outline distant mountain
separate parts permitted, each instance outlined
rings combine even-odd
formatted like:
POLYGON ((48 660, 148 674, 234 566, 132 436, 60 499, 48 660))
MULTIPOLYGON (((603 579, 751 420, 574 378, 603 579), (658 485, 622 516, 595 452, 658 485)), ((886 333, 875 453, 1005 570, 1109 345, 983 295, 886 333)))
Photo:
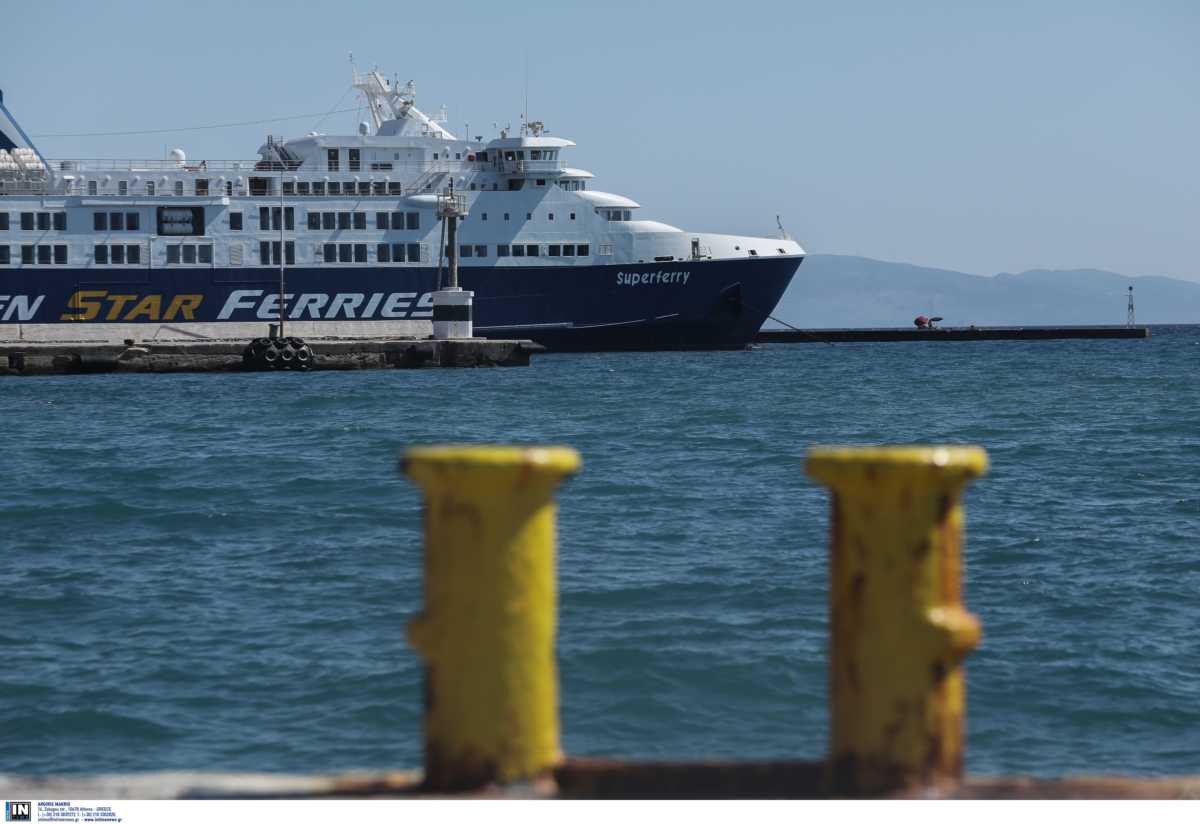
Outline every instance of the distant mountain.
POLYGON ((943 325, 1125 324, 1127 288, 1133 285, 1138 323, 1200 323, 1200 284, 1164 277, 1133 277, 1100 270, 1032 270, 1016 274, 1005 273, 990 277, 851 256, 809 254, 773 315, 800 327, 886 327, 909 326, 916 315, 944 316, 943 325))

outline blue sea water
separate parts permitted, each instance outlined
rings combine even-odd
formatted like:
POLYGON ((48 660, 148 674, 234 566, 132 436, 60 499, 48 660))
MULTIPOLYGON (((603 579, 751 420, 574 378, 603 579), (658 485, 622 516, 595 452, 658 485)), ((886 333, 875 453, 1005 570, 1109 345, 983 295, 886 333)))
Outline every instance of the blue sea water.
POLYGON ((405 446, 436 442, 567 443, 581 450, 585 468, 560 491, 560 645, 564 745, 569 753, 647 757, 818 757, 826 749, 827 492, 804 477, 803 456, 813 443, 979 443, 989 450, 993 469, 967 493, 966 596, 986 635, 969 662, 968 768, 978 773, 1200 773, 1200 330, 1157 328, 1151 340, 921 344, 776 345, 747 352, 540 356, 531 369, 242 375, 115 376, 9 379, 0 384, 0 478, 0 772, 37 774, 172 769, 303 771, 412 767, 421 764, 420 663, 403 638, 421 597, 420 499, 397 465, 405 446))

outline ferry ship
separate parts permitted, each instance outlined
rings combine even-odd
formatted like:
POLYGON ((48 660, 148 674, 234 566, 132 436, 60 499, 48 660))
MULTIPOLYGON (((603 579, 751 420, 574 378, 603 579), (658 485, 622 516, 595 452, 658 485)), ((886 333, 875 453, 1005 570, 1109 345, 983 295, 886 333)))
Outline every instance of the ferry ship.
POLYGON ((308 134, 296 139, 267 138, 252 161, 191 160, 178 148, 163 160, 46 160, 0 100, 0 340, 238 339, 261 336, 283 314, 288 334, 304 337, 429 337, 434 292, 444 285, 447 253, 437 199, 451 189, 461 197, 466 215, 458 224, 457 251, 461 287, 474 293, 474 327, 477 337, 536 340, 554 351, 744 348, 750 343, 792 279, 806 253, 780 228, 780 238, 690 232, 641 216, 641 206, 630 198, 594 189, 592 172, 567 165, 572 141, 551 134, 540 121, 524 122, 516 135, 460 137, 416 107, 414 85, 355 70, 352 80, 371 116, 351 135, 308 134))

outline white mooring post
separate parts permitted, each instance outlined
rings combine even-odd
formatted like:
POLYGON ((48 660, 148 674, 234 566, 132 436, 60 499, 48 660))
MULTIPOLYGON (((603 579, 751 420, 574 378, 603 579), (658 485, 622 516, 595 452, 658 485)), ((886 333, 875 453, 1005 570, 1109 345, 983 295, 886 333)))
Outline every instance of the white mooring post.
POLYGON ((458 274, 457 221, 468 213, 466 195, 455 194, 452 183, 449 190, 438 195, 438 214, 446 223, 446 243, 449 248, 449 281, 447 287, 433 293, 433 307, 432 311, 433 335, 435 339, 468 339, 473 337, 472 303, 473 293, 459 288, 458 274))

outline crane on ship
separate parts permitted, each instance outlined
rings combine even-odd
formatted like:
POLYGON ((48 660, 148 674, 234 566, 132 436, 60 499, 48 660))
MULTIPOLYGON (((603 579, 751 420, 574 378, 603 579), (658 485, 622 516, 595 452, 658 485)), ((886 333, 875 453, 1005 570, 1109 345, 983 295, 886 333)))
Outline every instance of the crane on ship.
POLYGON ((361 75, 352 63, 352 85, 366 97, 375 132, 378 133, 386 121, 414 121, 421 132, 430 136, 455 141, 455 136, 436 121, 415 107, 416 85, 411 80, 402 87, 390 81, 376 69, 361 75))

